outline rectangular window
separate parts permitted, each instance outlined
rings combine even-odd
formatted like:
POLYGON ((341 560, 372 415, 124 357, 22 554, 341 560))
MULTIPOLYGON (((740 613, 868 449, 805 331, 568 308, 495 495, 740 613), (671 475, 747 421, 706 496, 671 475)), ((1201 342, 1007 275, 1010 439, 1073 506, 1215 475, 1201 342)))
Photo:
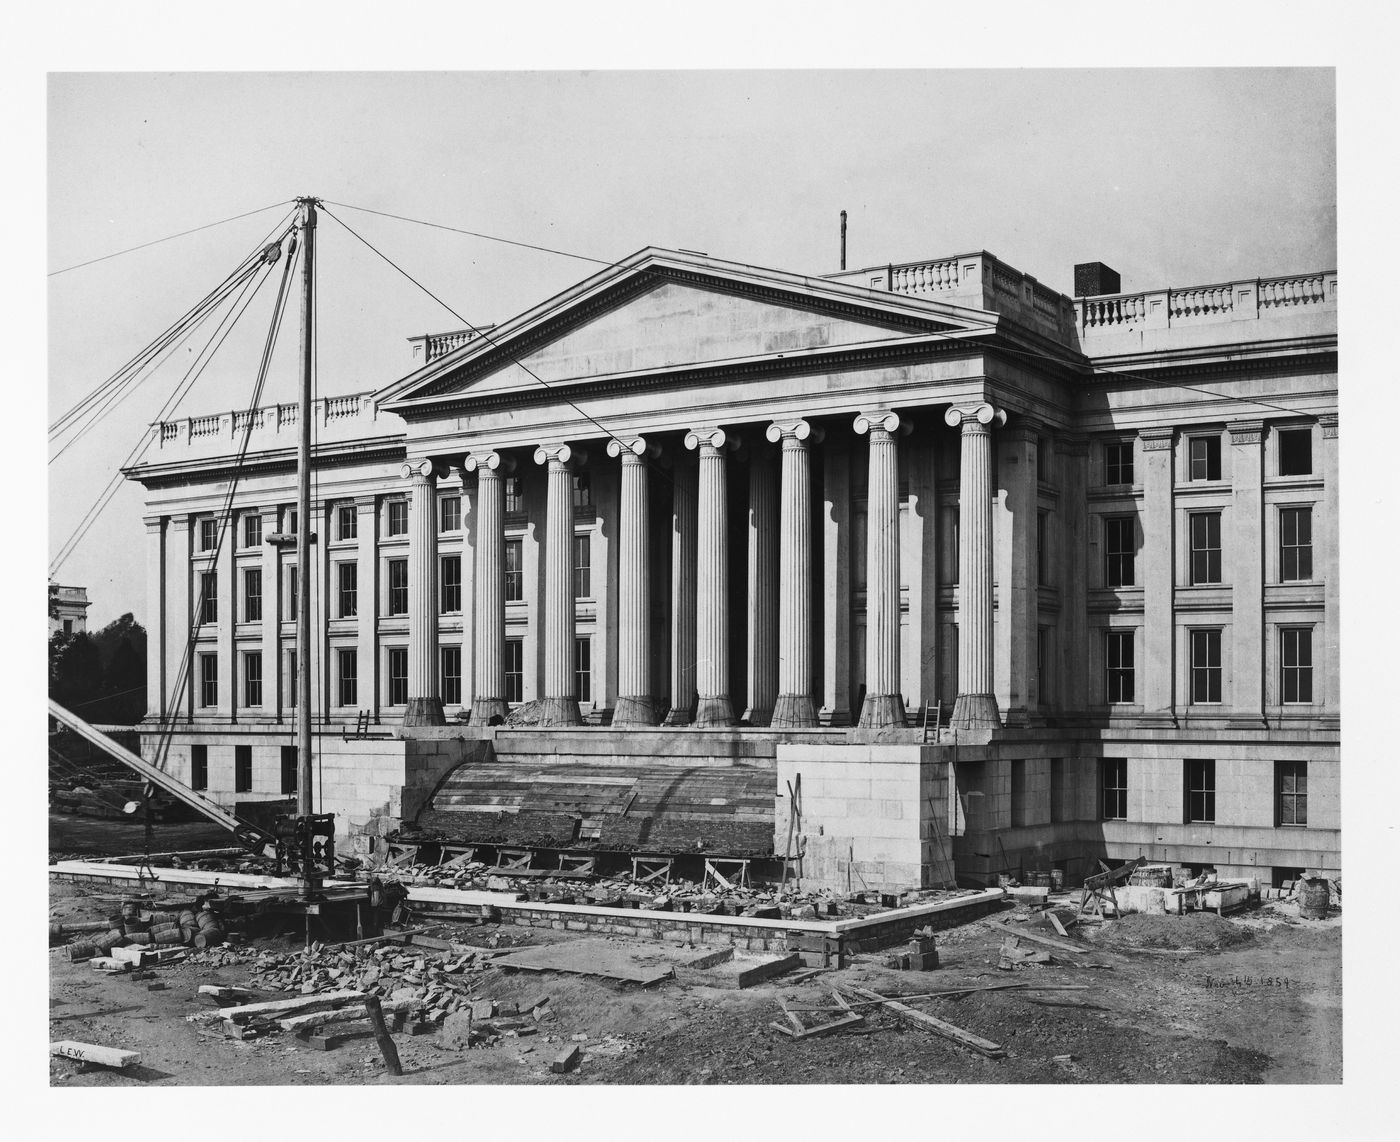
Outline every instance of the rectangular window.
POLYGON ((440 566, 440 578, 441 612, 446 613, 456 613, 462 611, 462 561, 459 555, 441 557, 440 566))
POLYGON ((288 621, 295 621, 297 616, 298 598, 298 568, 294 565, 287 567, 288 576, 287 604, 288 610, 284 618, 288 621))
POLYGON ((579 702, 591 702, 591 639, 586 637, 575 639, 575 671, 576 693, 579 702))
POLYGON ((252 747, 247 745, 235 745, 235 756, 234 793, 244 793, 252 791, 253 783, 252 747))
POLYGON ((440 651, 441 661, 441 692, 444 705, 460 705, 462 700, 461 673, 461 647, 442 647, 440 651))
POLYGON ((404 500, 390 500, 387 504, 387 523, 386 532, 388 536, 395 536, 406 535, 408 531, 408 502, 404 500))
POLYGON ((191 788, 197 791, 202 791, 208 789, 208 749, 206 745, 196 744, 191 746, 191 788))
POLYGON ((1276 761, 1275 766, 1276 822, 1279 827, 1304 827, 1308 824, 1307 805, 1307 761, 1276 761))
POLYGON ((1278 431, 1278 470, 1280 476, 1312 475, 1312 434, 1309 428, 1278 431))
POLYGON ((260 707, 262 703, 262 652, 249 652, 244 655, 244 705, 250 707, 260 707))
POLYGON ((216 519, 200 519, 199 524, 199 550, 204 551, 210 551, 216 549, 218 527, 216 519))
POLYGON ((523 601, 523 545, 521 540, 514 539, 505 541, 504 554, 505 565, 504 596, 506 602, 523 601))
POLYGON ((200 621, 205 624, 217 622, 218 615, 217 578, 217 573, 213 571, 200 572, 200 596, 199 607, 200 621))
POLYGON ((1109 587, 1129 587, 1135 585, 1135 557, 1136 539, 1135 516, 1104 517, 1105 584, 1109 587))
POLYGON ((1191 703, 1196 704, 1211 704, 1220 703, 1222 699, 1221 631, 1216 629, 1190 631, 1190 642, 1191 703))
POLYGON ((1312 627, 1297 628, 1281 628, 1280 633, 1281 696, 1284 704, 1308 704, 1313 702, 1313 682, 1312 627))
POLYGON ((1134 445, 1131 441, 1106 443, 1104 447, 1105 475, 1105 483, 1110 485, 1121 484, 1132 484, 1134 480, 1134 445))
POLYGON ((408 698, 408 652, 406 648, 395 648, 388 651, 388 700, 390 705, 406 705, 408 698))
POLYGON ((1111 704, 1135 702, 1134 631, 1110 630, 1105 634, 1106 701, 1111 704))
POLYGON ((245 569, 244 574, 244 620, 248 622, 260 621, 262 617, 262 571, 258 569, 245 569))
POLYGON ((200 662, 200 706, 205 707, 215 707, 218 703, 218 660, 216 654, 201 654, 199 658, 200 662))
POLYGON ((591 537, 587 535, 575 535, 573 542, 574 568, 574 594, 576 598, 586 598, 591 596, 591 537))
POLYGON ((356 648, 345 648, 337 650, 338 675, 338 704, 343 707, 357 706, 358 702, 358 657, 356 648))
POLYGON ((1188 438, 1189 460, 1188 479, 1192 481, 1215 481, 1221 479, 1221 440, 1218 435, 1192 437, 1188 438))
POLYGON ((287 655, 287 706, 295 710, 298 700, 297 658, 295 650, 288 650, 287 655))
POLYGON ((508 703, 519 703, 523 701, 523 639, 507 639, 505 643, 504 664, 505 698, 508 703))
POLYGON ((1126 820, 1128 815, 1127 810, 1127 758, 1104 758, 1099 761, 1100 775, 1100 786, 1101 818, 1107 820, 1126 820))
POLYGON ((1184 819, 1186 823, 1211 823, 1215 821, 1215 761, 1209 760, 1187 759, 1184 765, 1184 819))
POLYGON ((1311 507, 1293 507, 1280 509, 1280 581, 1287 582, 1312 580, 1311 507))
POLYGON ((1047 512, 1042 511, 1037 513, 1036 542, 1036 555, 1037 585, 1047 585, 1049 581, 1048 552, 1047 546, 1048 538, 1047 512))
POLYGON ((452 532, 461 530, 461 500, 459 496, 445 496, 439 499, 440 532, 452 532))
POLYGON ((337 615, 342 618, 356 617, 357 611, 358 564, 347 560, 336 565, 337 581, 337 615))
POLYGON ((504 486, 504 510, 506 514, 520 514, 524 512, 523 487, 521 476, 506 476, 504 486))
POLYGON ((285 531, 288 534, 295 535, 298 531, 298 509, 290 507, 285 509, 284 519, 286 524, 285 531))
POLYGON ((285 745, 280 748, 281 774, 281 792, 284 796, 297 794, 298 788, 299 768, 298 747, 285 745))
POLYGON ((340 505, 336 511, 337 529, 337 539, 342 540, 352 540, 357 538, 358 532, 358 513, 355 504, 340 505))
POLYGON ((1221 540, 1221 514, 1217 512, 1192 513, 1189 517, 1190 557, 1190 581, 1192 585, 1218 584, 1222 581, 1221 540))
POLYGON ((387 614, 391 616, 406 615, 408 610, 408 561, 404 559, 390 559, 388 563, 388 599, 387 614))
POLYGON ((260 546, 262 542, 262 519, 259 514, 244 515, 243 521, 244 527, 244 546, 248 548, 255 548, 260 546))
POLYGON ((591 492, 591 481, 588 473, 577 473, 572 476, 572 504, 575 509, 588 509, 592 507, 591 492))

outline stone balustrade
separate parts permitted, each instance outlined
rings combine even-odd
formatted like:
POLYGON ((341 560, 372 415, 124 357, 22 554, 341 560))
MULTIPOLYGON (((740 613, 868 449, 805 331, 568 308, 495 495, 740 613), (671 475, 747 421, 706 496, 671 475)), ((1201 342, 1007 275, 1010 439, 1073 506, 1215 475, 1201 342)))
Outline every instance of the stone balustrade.
MULTIPOLYGON (((244 409, 159 422, 154 427, 154 443, 163 452, 178 450, 197 450, 200 455, 213 455, 236 451, 247 433, 251 450, 294 447, 299 411, 296 403, 283 403, 252 409, 244 409)), ((312 414, 320 440, 352 439, 372 429, 383 418, 392 416, 391 424, 398 424, 400 418, 375 410, 371 392, 321 398, 313 402, 312 414)))
POLYGON ((476 340, 484 333, 488 333, 496 327, 492 324, 470 329, 461 329, 437 333, 417 335, 409 338, 413 360, 418 365, 429 364, 451 353, 464 345, 476 340))
POLYGON ((1080 336, 1087 339, 1106 334, 1257 319, 1308 306, 1315 310, 1336 309, 1337 277, 1335 270, 1277 278, 1259 279, 1079 299, 1080 336))

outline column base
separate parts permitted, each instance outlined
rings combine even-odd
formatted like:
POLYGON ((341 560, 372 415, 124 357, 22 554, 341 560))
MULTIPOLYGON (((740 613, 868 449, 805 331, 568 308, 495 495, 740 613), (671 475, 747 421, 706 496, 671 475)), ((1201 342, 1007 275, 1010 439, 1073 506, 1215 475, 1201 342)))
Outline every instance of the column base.
POLYGON ((472 725, 490 726, 493 718, 499 718, 503 724, 509 713, 508 704, 504 698, 478 698, 473 701, 470 720, 472 725))
POLYGON ((698 727, 730 727, 737 724, 729 696, 716 696, 698 698, 694 724, 698 727))
POLYGON ((860 728, 871 728, 904 727, 906 722, 906 713, 902 694, 882 695, 866 694, 857 725, 860 728))
POLYGON ((979 729, 1000 729, 1002 724, 999 715, 995 694, 984 693, 982 694, 961 694, 957 696, 950 724, 951 728, 960 730, 979 729))
POLYGON ((772 716, 770 725, 775 728, 803 728, 816 727, 818 723, 816 706, 810 695, 796 694, 783 694, 778 697, 772 716))
POLYGON ((649 696, 625 696, 617 698, 611 722, 612 727, 651 727, 657 724, 654 699, 649 696))
POLYGON ((575 726, 584 724, 577 699, 572 697, 547 697, 540 699, 538 725, 542 727, 557 726, 575 726))
POLYGON ((408 698, 402 725, 407 726, 441 726, 446 724, 442 700, 435 697, 429 698, 408 698))
POLYGON ((694 719, 694 709, 690 707, 672 707, 664 717, 661 724, 670 727, 690 725, 694 719))

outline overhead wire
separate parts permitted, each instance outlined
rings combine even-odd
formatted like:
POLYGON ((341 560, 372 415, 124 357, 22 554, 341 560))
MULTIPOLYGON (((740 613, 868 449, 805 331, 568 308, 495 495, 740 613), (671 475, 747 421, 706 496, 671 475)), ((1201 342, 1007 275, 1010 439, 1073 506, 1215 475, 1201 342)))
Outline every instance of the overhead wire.
POLYGON ((282 200, 257 209, 199 226, 79 263, 49 272, 47 276, 52 277, 169 241, 258 214, 285 204, 291 200, 282 200))
POLYGON ((122 395, 121 388, 131 384, 140 370, 164 350, 167 358, 214 309, 250 275, 255 272, 273 237, 281 228, 280 242, 285 235, 286 215, 224 279, 166 330, 132 357, 109 377, 50 425, 49 433, 51 441, 94 407, 99 400, 105 400, 97 416, 113 407, 113 393, 117 403, 143 382, 138 381, 122 395))

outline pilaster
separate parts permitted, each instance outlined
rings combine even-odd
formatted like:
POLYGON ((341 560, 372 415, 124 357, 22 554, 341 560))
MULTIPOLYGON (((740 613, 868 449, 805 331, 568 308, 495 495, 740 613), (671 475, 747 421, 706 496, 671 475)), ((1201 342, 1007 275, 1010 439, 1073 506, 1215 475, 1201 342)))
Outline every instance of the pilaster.
POLYGON ((1005 726, 1026 726, 1032 705, 1031 678, 1038 610, 1036 571, 1038 456, 1036 428, 1021 424, 999 433, 997 470, 999 477, 994 544, 996 594, 995 653, 996 698, 1005 726))
MULTIPOLYGON (((356 692, 358 710, 369 713, 374 723, 378 723, 380 705, 378 635, 378 625, 381 596, 379 580, 378 537, 379 515, 376 496, 359 496, 354 503, 356 518, 357 607, 356 692)), ((337 664, 331 663, 332 679, 336 678, 337 664)))
POLYGON ((1060 533, 1064 541, 1057 561, 1061 604, 1054 666, 1055 676, 1054 700, 1061 710, 1082 714, 1088 701, 1084 664, 1090 661, 1087 638, 1087 477, 1088 441, 1082 436, 1061 435, 1057 442, 1056 465, 1061 492, 1059 516, 1060 533))
POLYGON ((907 620, 903 626, 901 676, 903 680, 902 692, 908 696, 917 711, 936 704, 938 691, 937 587, 938 579, 936 456, 932 435, 924 433, 913 435, 904 455, 908 491, 907 506, 901 513, 901 580, 907 591, 907 620))
POLYGON ((221 539, 214 564, 217 575, 217 609, 216 642, 219 667, 219 711, 225 721, 237 722, 243 696, 241 689, 242 671, 236 650, 235 635, 237 593, 236 584, 236 513, 232 513, 219 521, 221 539))
POLYGON ((671 708, 663 723, 667 725, 684 725, 693 722, 696 706, 696 592, 698 474, 684 456, 678 456, 673 470, 671 612, 671 708))
POLYGON ((823 682, 822 705, 818 715, 821 724, 831 726, 851 725, 850 694, 851 690, 850 505, 850 449, 846 443, 832 441, 823 452, 822 556, 825 581, 823 596, 823 682))
POLYGON ((771 723, 779 692, 778 663, 779 559, 779 476, 774 454, 760 444, 749 462, 749 501, 746 526, 747 574, 746 707, 740 721, 751 726, 766 726, 771 723))
POLYGON ((1174 652, 1175 638, 1173 608, 1175 566, 1173 512, 1174 484, 1173 464, 1175 429, 1168 427, 1141 430, 1139 443, 1143 462, 1143 507, 1141 521, 1144 540, 1141 560, 1144 603, 1143 627, 1136 652, 1137 695, 1142 711, 1142 725, 1175 727, 1174 692, 1174 652))
POLYGON ((1323 441, 1322 462, 1324 480, 1321 566, 1324 577, 1324 641, 1322 690, 1324 697, 1324 717, 1333 724, 1339 724, 1341 691, 1340 557, 1339 536, 1340 493, 1339 476, 1339 414, 1331 413, 1320 417, 1323 441))
POLYGON ((535 462, 547 469, 543 646, 545 691, 541 701, 540 726, 581 724, 574 667, 575 621, 576 607, 573 586, 573 523, 572 466, 576 457, 568 444, 539 446, 534 453, 535 462))
POLYGON ((1265 725, 1264 710, 1265 653, 1263 619, 1263 577, 1265 553, 1263 547, 1263 421, 1251 420, 1227 424, 1232 453, 1230 468, 1233 497, 1228 540, 1232 609, 1232 680, 1230 689, 1231 725, 1243 728, 1261 728, 1265 725))
POLYGON ((193 531, 191 518, 187 515, 171 516, 167 526, 167 547, 166 558, 167 580, 166 612, 168 620, 164 630, 165 656, 172 669, 166 674, 167 696, 164 704, 167 718, 171 720, 192 718, 198 666, 193 647, 193 609, 197 596, 198 582, 192 562, 193 531))
POLYGON ((167 582, 165 559, 166 517, 156 516, 145 518, 147 565, 146 575, 147 589, 147 622, 149 626, 146 681, 147 707, 144 721, 158 721, 164 717, 166 702, 165 677, 166 626, 167 622, 166 606, 167 582))

